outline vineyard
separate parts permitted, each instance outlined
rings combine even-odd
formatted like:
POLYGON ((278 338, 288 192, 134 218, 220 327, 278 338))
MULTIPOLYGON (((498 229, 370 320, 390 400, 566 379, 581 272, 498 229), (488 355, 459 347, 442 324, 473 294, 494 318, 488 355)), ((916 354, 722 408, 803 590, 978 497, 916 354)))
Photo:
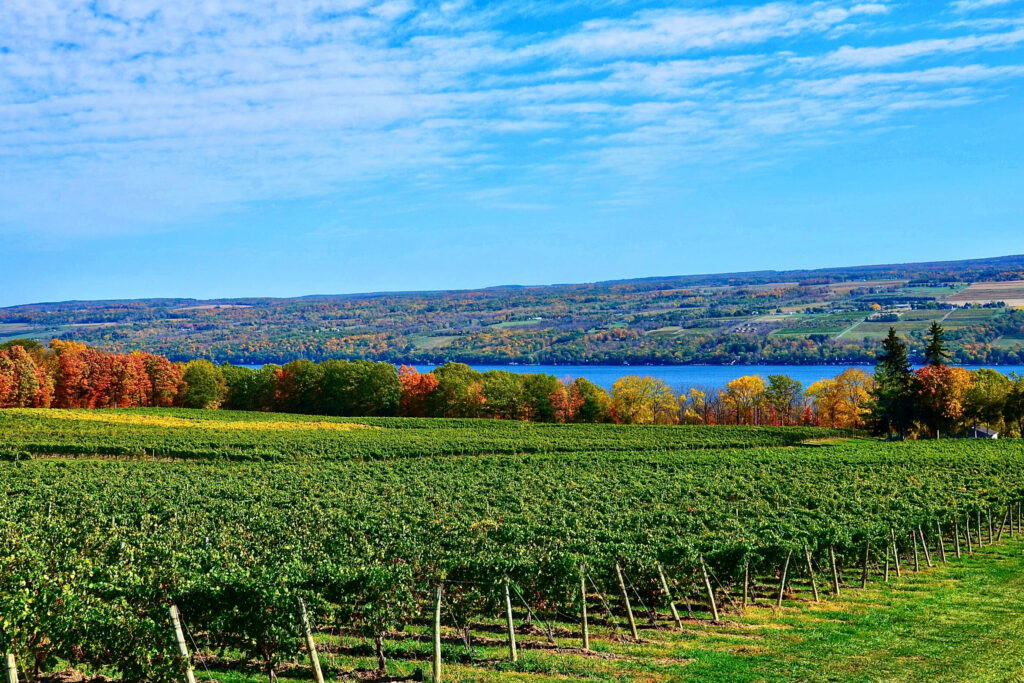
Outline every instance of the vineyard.
POLYGON ((1006 442, 881 443, 811 428, 647 427, 530 424, 499 421, 305 418, 299 416, 155 409, 128 411, 0 410, 0 647, 13 653, 21 680, 35 680, 68 667, 128 681, 183 681, 190 666, 203 678, 238 681, 325 677, 418 676, 453 667, 451 680, 492 679, 515 672, 604 680, 641 679, 637 671, 609 670, 627 648, 653 653, 643 680, 674 680, 683 664, 656 655, 659 634, 714 622, 729 624, 742 606, 814 600, 948 560, 1020 531, 1024 445, 1006 442), (183 639, 177 640, 168 615, 172 604, 180 615, 183 639), (305 626, 321 661, 311 664, 305 626), (509 625, 521 640, 519 653, 509 642, 509 625))

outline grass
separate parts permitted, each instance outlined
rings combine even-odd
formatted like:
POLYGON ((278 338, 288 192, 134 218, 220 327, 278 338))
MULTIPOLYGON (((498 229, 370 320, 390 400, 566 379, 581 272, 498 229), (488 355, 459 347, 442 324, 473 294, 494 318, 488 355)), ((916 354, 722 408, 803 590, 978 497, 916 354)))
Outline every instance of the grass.
MULTIPOLYGON (((443 653, 445 681, 525 681, 529 680, 762 682, 803 681, 994 682, 1024 680, 1024 609, 1018 599, 1024 587, 1024 542, 1017 536, 956 561, 951 550, 949 564, 915 574, 904 569, 903 577, 886 584, 875 573, 867 590, 859 590, 859 574, 854 567, 847 570, 841 599, 826 598, 826 577, 818 579, 824 601, 815 605, 799 571, 795 577, 796 595, 777 610, 772 599, 760 599, 755 607, 727 612, 718 626, 705 618, 685 619, 683 631, 675 630, 664 612, 656 630, 643 622, 640 644, 612 638, 599 611, 591 616, 592 653, 579 651, 578 625, 568 622, 555 624, 560 652, 546 647, 542 634, 519 629, 520 662, 510 663, 500 621, 474 624, 474 647, 470 655, 452 629, 445 629, 443 653)), ((409 676, 420 667, 429 681, 429 639, 425 627, 388 641, 390 676, 409 676)), ((339 650, 336 636, 320 640, 334 651, 322 653, 321 660, 330 676, 375 667, 370 647, 358 637, 347 637, 339 650)), ((212 679, 226 683, 255 683, 266 679, 254 670, 212 671, 212 679)), ((305 657, 281 680, 312 680, 305 657)), ((770 591, 767 577, 761 586, 770 591)))

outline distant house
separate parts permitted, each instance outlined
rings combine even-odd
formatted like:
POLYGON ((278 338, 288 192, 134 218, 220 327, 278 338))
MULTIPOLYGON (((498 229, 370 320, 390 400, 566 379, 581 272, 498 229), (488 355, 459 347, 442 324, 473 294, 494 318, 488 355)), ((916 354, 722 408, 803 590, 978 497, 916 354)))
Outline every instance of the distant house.
POLYGON ((998 439, 998 432, 989 428, 978 425, 975 425, 969 429, 966 436, 973 439, 998 439))

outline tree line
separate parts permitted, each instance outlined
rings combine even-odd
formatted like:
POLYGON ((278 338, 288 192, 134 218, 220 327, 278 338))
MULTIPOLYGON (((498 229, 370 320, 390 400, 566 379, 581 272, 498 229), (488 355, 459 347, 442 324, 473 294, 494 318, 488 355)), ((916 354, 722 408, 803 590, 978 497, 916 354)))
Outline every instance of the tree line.
POLYGON ((480 372, 460 363, 448 363, 424 374, 409 366, 362 360, 295 361, 256 369, 201 360, 179 363, 150 353, 107 353, 76 342, 53 340, 47 348, 29 340, 13 340, 0 347, 0 407, 106 408, 155 406, 283 412, 314 415, 485 418, 528 421, 651 424, 807 425, 870 430, 903 438, 957 433, 976 423, 1019 435, 1024 431, 1024 380, 989 370, 969 371, 949 366, 942 326, 933 324, 925 351, 927 366, 913 370, 906 345, 891 327, 873 376, 855 367, 807 386, 784 374, 743 376, 718 389, 694 387, 678 393, 656 377, 622 376, 609 391, 583 378, 562 379, 550 374, 525 374, 499 370, 480 372))

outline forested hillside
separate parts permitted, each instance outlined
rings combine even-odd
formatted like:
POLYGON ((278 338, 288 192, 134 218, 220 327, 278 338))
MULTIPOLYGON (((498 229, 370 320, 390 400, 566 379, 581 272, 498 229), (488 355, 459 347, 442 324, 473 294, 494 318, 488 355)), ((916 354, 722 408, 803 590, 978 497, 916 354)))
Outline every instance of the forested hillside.
POLYGON ((474 362, 479 363, 832 363, 871 362, 890 325, 920 354, 925 330, 934 319, 943 322, 955 363, 1024 363, 1024 296, 1024 256, 969 261, 797 271, 778 271, 656 278, 587 284, 497 288, 444 292, 385 293, 284 299, 258 298, 205 300, 163 299, 32 304, 0 309, 0 341, 16 337, 76 339, 109 351, 142 350, 181 360, 197 358, 255 364, 298 359, 366 359, 408 363, 474 362))

